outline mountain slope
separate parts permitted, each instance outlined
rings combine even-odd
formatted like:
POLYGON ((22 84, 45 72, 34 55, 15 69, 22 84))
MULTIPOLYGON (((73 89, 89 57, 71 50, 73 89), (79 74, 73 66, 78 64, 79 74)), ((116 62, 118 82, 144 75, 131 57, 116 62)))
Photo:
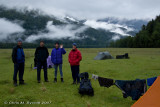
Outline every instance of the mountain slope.
POLYGON ((158 16, 153 20, 149 21, 147 25, 145 25, 147 26, 143 25, 141 30, 136 34, 137 35, 133 37, 129 37, 122 39, 121 39, 115 42, 111 42, 110 47, 121 47, 136 48, 160 48, 160 15, 158 16))
MULTIPOLYGON (((111 40, 116 39, 122 38, 126 36, 133 35, 138 31, 132 27, 128 26, 127 23, 119 23, 119 21, 115 22, 100 20, 94 21, 96 20, 80 20, 67 16, 64 18, 58 18, 54 16, 48 15, 39 10, 30 10, 30 11, 26 9, 21 10, 13 9, 9 9, 3 6, 0 6, 0 20, 8 22, 12 24, 18 24, 15 26, 18 26, 22 28, 21 32, 16 31, 14 32, 8 33, 4 36, 3 34, 5 34, 4 31, 0 31, 1 36, 0 41, 10 43, 14 42, 20 37, 26 42, 32 43, 36 43, 40 40, 42 39, 48 42, 48 43, 52 43, 56 41, 60 41, 65 44, 71 44, 73 41, 85 46, 87 45, 98 46, 106 46, 111 40)), ((144 24, 146 23, 142 21, 143 25, 144 24)))

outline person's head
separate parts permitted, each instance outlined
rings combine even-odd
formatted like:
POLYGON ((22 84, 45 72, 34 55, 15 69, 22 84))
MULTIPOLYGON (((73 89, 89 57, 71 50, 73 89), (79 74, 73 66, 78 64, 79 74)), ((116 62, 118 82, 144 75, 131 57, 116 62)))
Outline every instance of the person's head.
POLYGON ((40 47, 44 47, 44 41, 40 41, 40 47))
POLYGON ((58 49, 59 47, 59 42, 56 42, 55 44, 55 48, 58 49))
POLYGON ((22 46, 22 39, 20 37, 17 41, 17 45, 20 46, 22 46))
POLYGON ((74 51, 77 47, 77 44, 75 43, 72 44, 72 48, 74 51))

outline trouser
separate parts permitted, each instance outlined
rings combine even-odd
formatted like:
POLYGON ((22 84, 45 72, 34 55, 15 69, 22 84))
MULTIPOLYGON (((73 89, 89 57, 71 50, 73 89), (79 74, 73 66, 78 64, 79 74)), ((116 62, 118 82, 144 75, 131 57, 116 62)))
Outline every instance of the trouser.
POLYGON ((25 80, 23 80, 24 68, 24 63, 15 63, 14 66, 14 72, 13 79, 16 83, 17 81, 17 76, 19 70, 19 80, 20 82, 25 80))
POLYGON ((62 79, 63 78, 62 65, 63 64, 56 64, 54 65, 55 71, 55 78, 57 78, 57 73, 58 67, 59 65, 59 69, 60 73, 62 79))
POLYGON ((80 82, 79 73, 79 65, 75 65, 77 66, 71 66, 72 76, 74 82, 77 82, 75 81, 80 82))
POLYGON ((40 81, 41 79, 41 75, 40 77, 41 73, 41 69, 43 65, 44 75, 44 79, 47 80, 48 80, 47 73, 47 62, 46 61, 42 62, 38 61, 37 64, 37 80, 40 81))

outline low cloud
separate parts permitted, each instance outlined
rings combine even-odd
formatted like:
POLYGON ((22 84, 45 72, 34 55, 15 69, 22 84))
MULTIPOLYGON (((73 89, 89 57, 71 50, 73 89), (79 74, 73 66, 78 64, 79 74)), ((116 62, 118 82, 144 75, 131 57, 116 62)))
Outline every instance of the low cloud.
POLYGON ((120 39, 120 36, 116 35, 112 37, 112 40, 116 41, 116 40, 120 39))
POLYGON ((115 24, 104 22, 100 22, 93 20, 87 20, 84 24, 90 27, 97 29, 104 29, 104 30, 112 32, 123 36, 127 36, 130 34, 126 34, 128 33, 126 32, 133 31, 133 29, 123 25, 115 24), (127 30, 125 31, 120 28, 124 28, 127 30))
POLYGON ((33 35, 29 36, 26 40, 26 42, 32 42, 41 38, 46 39, 51 39, 49 40, 56 39, 66 38, 75 39, 80 39, 80 37, 74 36, 77 34, 82 32, 86 30, 86 28, 89 28, 86 26, 78 27, 78 28, 74 25, 71 24, 67 25, 53 25, 53 22, 51 21, 49 21, 46 26, 46 29, 50 32, 46 33, 41 33, 41 32, 37 35, 33 35))
POLYGON ((0 25, 1 23, 0 28, 0 41, 4 41, 2 40, 7 39, 7 37, 14 33, 21 33, 25 31, 21 26, 17 24, 7 20, 3 18, 0 18, 0 25))

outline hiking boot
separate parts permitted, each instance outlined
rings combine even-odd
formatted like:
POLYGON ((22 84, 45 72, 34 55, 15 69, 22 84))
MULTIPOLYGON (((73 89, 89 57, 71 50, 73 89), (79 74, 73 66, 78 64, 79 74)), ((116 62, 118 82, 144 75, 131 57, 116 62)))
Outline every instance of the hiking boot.
POLYGON ((24 81, 20 81, 19 84, 20 85, 25 85, 24 81))
POLYGON ((73 85, 77 84, 76 83, 75 80, 72 84, 73 85))
POLYGON ((39 80, 36 82, 40 83, 42 81, 39 80))
POLYGON ((45 80, 45 82, 50 82, 47 80, 45 80))
POLYGON ((17 81, 13 81, 13 84, 15 87, 18 86, 17 81))
POLYGON ((54 78, 54 83, 56 83, 57 82, 57 78, 54 78))
POLYGON ((64 82, 63 78, 61 78, 61 82, 64 82))

